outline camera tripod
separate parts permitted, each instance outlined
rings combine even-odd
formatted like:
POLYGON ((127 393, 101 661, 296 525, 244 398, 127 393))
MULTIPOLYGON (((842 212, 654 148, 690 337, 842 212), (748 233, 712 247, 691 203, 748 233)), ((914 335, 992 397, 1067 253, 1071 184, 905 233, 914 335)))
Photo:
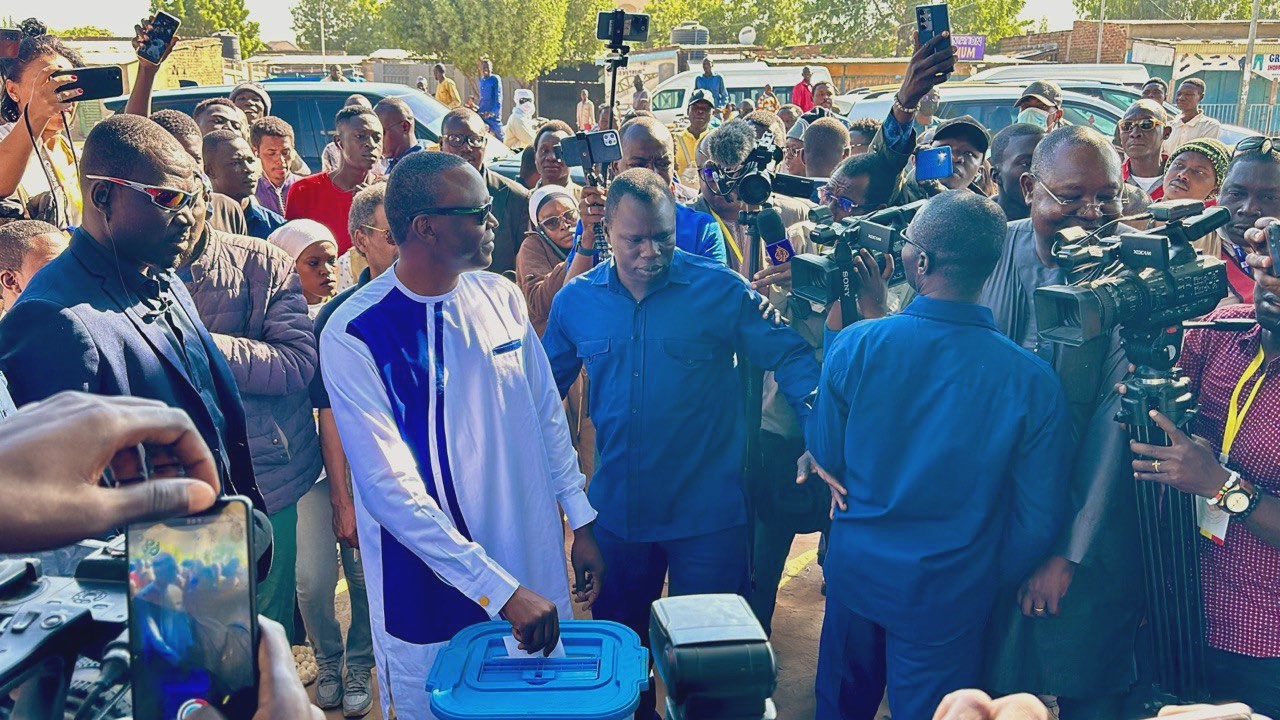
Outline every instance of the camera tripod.
MULTIPOLYGON (((1196 508, 1201 498, 1154 482, 1139 482, 1137 489, 1138 517, 1147 606, 1146 616, 1152 631, 1156 683, 1160 689, 1182 703, 1206 700, 1205 627, 1199 559, 1199 533, 1196 508)), ((1120 332, 1126 357, 1136 368, 1124 384, 1125 391, 1116 420, 1127 425, 1130 439, 1141 443, 1170 446, 1169 436, 1150 418, 1150 410, 1161 412, 1180 428, 1186 428, 1196 412, 1195 398, 1190 389, 1190 380, 1176 366, 1185 329, 1192 328, 1233 332, 1247 331, 1256 323, 1251 319, 1228 319, 1213 321, 1190 321, 1169 328, 1121 327, 1120 332)))
MULTIPOLYGON (((1200 574, 1196 504, 1200 498, 1157 483, 1137 481, 1138 528, 1144 570, 1146 615, 1151 631, 1155 664, 1154 675, 1158 688, 1180 701, 1197 701, 1205 699, 1204 617, 1200 574)), ((1181 325, 1163 329, 1123 327, 1120 332, 1127 358, 1135 365, 1135 371, 1126 379, 1117 420, 1127 425, 1130 439, 1141 443, 1166 446, 1172 444, 1167 434, 1150 418, 1150 410, 1157 410, 1180 428, 1185 428, 1195 414, 1195 399, 1190 389, 1190 379, 1173 366, 1179 354, 1184 331, 1181 325)))

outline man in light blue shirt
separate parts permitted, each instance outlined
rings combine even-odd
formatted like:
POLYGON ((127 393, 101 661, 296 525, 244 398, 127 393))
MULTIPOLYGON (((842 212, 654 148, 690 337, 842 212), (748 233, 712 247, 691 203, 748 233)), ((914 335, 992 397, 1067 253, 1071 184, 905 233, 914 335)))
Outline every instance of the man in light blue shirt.
POLYGON ((718 74, 714 74, 712 70, 713 64, 710 58, 704 58, 702 63, 703 73, 695 78, 694 89, 705 89, 713 95, 715 102, 715 110, 721 110, 728 103, 729 97, 723 77, 718 74))
MULTIPOLYGON (((676 205, 668 181, 645 169, 632 169, 617 176, 611 187, 605 215, 613 258, 567 283, 554 299, 543 342, 562 395, 585 367, 590 378, 589 410, 596 427, 599 460, 588 494, 598 513, 596 536, 611 577, 593 608, 594 618, 622 622, 647 639, 650 604, 660 597, 669 572, 668 595, 748 592, 748 535, 743 473, 747 428, 743 390, 734 360, 774 371, 780 389, 803 425, 820 372, 811 347, 794 331, 760 317, 761 298, 733 271, 718 262, 676 249, 676 205)), ((652 718, 653 694, 646 692, 638 718, 652 718)))
POLYGON ((499 140, 505 139, 501 121, 503 88, 501 77, 492 73, 492 64, 490 60, 486 59, 480 61, 479 98, 479 114, 494 136, 499 140))
POLYGON ((871 720, 887 687, 894 718, 929 718, 945 694, 980 682, 983 634, 999 587, 1022 580, 1050 547, 1066 516, 1072 441, 1065 396, 1050 366, 1001 334, 989 308, 977 304, 978 294, 1000 255, 1006 222, 998 205, 967 190, 951 190, 931 200, 909 225, 903 257, 907 280, 920 295, 899 315, 854 324, 829 338, 817 403, 806 431, 807 446, 835 492, 836 504, 824 570, 828 590, 816 678, 817 720, 871 720))

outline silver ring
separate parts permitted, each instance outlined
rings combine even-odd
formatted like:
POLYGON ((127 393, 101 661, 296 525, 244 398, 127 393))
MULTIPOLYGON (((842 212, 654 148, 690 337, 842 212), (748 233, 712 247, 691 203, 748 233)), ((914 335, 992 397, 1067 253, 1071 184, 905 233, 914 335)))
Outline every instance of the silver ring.
POLYGON ((1047 612, 1045 607, 1037 607, 1033 609, 1033 613, 1038 616, 1043 616, 1047 612))

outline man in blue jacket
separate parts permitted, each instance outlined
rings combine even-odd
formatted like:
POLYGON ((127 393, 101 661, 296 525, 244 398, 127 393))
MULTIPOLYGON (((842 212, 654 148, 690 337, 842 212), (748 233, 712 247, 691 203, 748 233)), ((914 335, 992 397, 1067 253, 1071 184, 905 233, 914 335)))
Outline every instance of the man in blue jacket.
MULTIPOLYGON (((737 273, 720 263, 679 250, 676 241, 676 206, 668 181, 645 169, 631 169, 614 179, 605 211, 613 258, 571 281, 555 296, 543 341, 561 394, 566 393, 584 365, 591 380, 589 402, 600 458, 589 489, 591 504, 598 512, 596 538, 611 576, 593 607, 594 618, 622 622, 647 639, 650 605, 662 595, 664 580, 669 574, 668 595, 748 592, 748 538, 743 466, 747 428, 737 361, 776 371, 778 386, 804 424, 819 371, 812 349, 795 331, 760 317, 760 298, 737 273)), ((646 692, 637 719, 653 718, 654 695, 646 692)))
POLYGON ((69 248, 37 273, 12 309, 0 321, 0 364, 17 405, 41 400, 67 389, 106 395, 129 395, 157 400, 187 411, 212 451, 225 492, 249 496, 256 508, 265 509, 255 478, 248 446, 245 415, 235 380, 223 356, 202 323, 186 289, 171 270, 195 243, 194 204, 207 201, 209 191, 197 174, 195 161, 166 130, 142 116, 118 115, 98 124, 85 141, 80 179, 85 202, 83 224, 71 237, 69 248))
POLYGON ((908 281, 919 296, 899 315, 858 323, 829 338, 818 399, 806 432, 807 446, 834 494, 834 516, 824 569, 828 590, 816 678, 817 720, 871 720, 887 686, 891 712, 899 718, 928 718, 947 693, 979 683, 983 634, 998 588, 1025 577, 1050 547, 1066 513, 1072 437, 1065 396, 1050 366, 1001 334, 989 308, 976 304, 979 292, 999 257, 1007 226, 1003 212, 992 201, 963 189, 935 196, 909 225, 902 257, 908 281))
MULTIPOLYGON (((653 117, 637 117, 624 124, 619 132, 621 159, 613 164, 614 173, 636 168, 646 168, 656 173, 677 193, 686 189, 675 183, 674 168, 674 140, 668 128, 653 117)), ((694 203, 698 196, 694 193, 684 197, 676 196, 675 219, 675 246, 681 250, 726 264, 728 258, 725 239, 719 224, 711 214, 694 210, 681 202, 694 203)), ((593 232, 594 227, 603 226, 608 190, 586 185, 579 201, 580 222, 576 233, 593 232)), ((572 262, 572 250, 568 262, 572 262)))

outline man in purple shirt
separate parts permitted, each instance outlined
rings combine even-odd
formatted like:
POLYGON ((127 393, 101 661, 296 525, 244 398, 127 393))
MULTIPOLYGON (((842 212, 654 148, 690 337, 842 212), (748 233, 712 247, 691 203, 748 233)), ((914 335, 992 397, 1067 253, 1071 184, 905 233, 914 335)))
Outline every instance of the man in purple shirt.
POLYGON ((293 182, 300 177, 290 170, 294 155, 294 132, 290 125, 279 117, 265 116, 254 122, 250 132, 250 144, 254 155, 258 157, 263 170, 256 185, 255 196, 262 206, 281 215, 285 214, 286 199, 293 182))

